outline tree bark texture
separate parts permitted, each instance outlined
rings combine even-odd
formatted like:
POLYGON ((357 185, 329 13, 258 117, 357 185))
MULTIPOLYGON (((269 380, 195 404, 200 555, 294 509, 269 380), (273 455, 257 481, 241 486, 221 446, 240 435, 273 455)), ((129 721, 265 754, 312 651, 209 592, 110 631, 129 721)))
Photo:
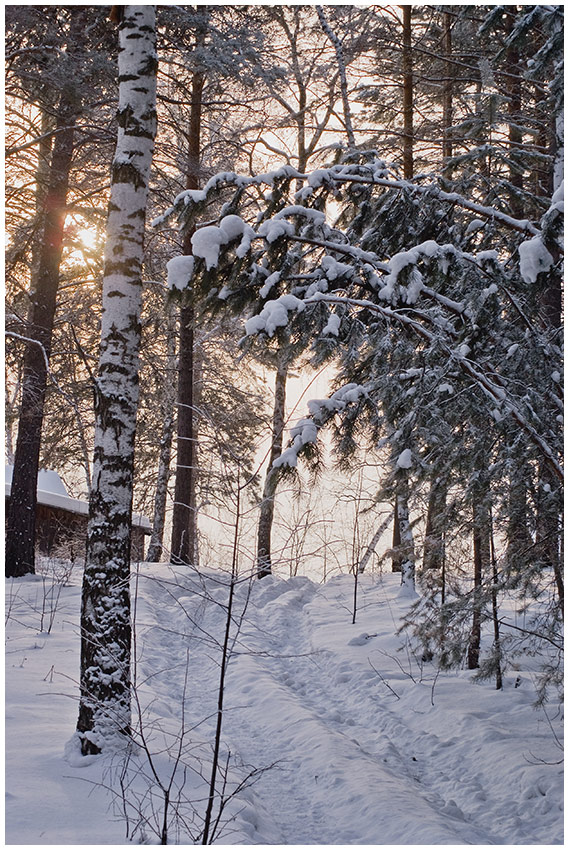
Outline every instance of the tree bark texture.
POLYGON ((392 572, 401 572, 402 557, 401 556, 401 537, 399 521, 398 498, 396 495, 393 510, 393 522, 392 545, 391 564, 392 562, 392 572))
MULTIPOLYGON (((171 558, 174 563, 198 564, 198 552, 196 498, 197 470, 197 420, 195 403, 194 310, 191 291, 188 295, 189 300, 180 310, 177 410, 177 458, 171 546, 171 558)), ((188 138, 188 168, 186 178, 186 189, 198 189, 200 168, 202 97, 205 78, 203 73, 195 72, 192 81, 192 94, 188 138)), ((183 251, 187 256, 192 253, 192 231, 188 231, 184 238, 183 251)), ((205 39, 205 32, 199 32, 197 41, 205 39)))
POLYGON ((194 387, 194 305, 188 304, 180 309, 177 410, 177 455, 171 550, 171 559, 173 563, 193 564, 196 560, 195 494, 195 424, 194 387))
POLYGON ((440 480, 436 479, 431 484, 428 501, 424 544, 423 557, 423 571, 442 571, 444 556, 444 538, 446 491, 440 480))
POLYGON ((481 633, 482 613, 482 588, 483 576, 489 576, 491 557, 490 547, 491 525, 489 506, 487 500, 487 493, 481 493, 476 497, 473 507, 473 557, 474 575, 472 615, 472 623, 469 641, 467 663, 468 669, 475 669, 479 667, 481 633))
MULTIPOLYGON (((523 147, 523 136, 521 128, 522 116, 522 80, 519 53, 515 45, 508 46, 506 57, 508 73, 506 78, 505 85, 508 98, 508 114, 509 122, 508 133, 510 153, 509 180, 511 185, 510 196, 510 209, 513 216, 517 218, 524 218, 524 205, 522 196, 523 188, 523 168, 516 161, 516 157, 520 155, 523 147)), ((514 14, 507 16, 509 34, 514 24, 514 14)))
POLYGON ((98 753, 120 734, 130 733, 130 553, 134 444, 138 398, 138 381, 143 250, 148 183, 156 130, 156 43, 154 6, 126 6, 119 30, 119 84, 118 139, 112 167, 105 253, 100 355, 95 391, 95 443, 86 560, 82 592, 80 702, 77 728, 83 754, 98 753))
POLYGON ((174 314, 171 309, 168 314, 166 371, 165 382, 165 397, 163 405, 163 422, 159 453, 156 488, 154 500, 153 527, 147 555, 148 562, 159 562, 162 556, 168 485, 170 470, 174 424, 174 386, 173 377, 176 366, 176 346, 174 314))
MULTIPOLYGON (((29 321, 27 335, 30 340, 25 348, 21 402, 10 500, 7 516, 6 547, 5 560, 7 577, 17 577, 35 572, 35 527, 37 496, 37 484, 44 408, 63 245, 66 205, 74 143, 74 127, 79 109, 78 96, 71 81, 61 94, 58 111, 55 140, 52 154, 48 185, 43 202, 44 225, 36 272, 33 276, 29 321)), ((44 193, 38 186, 38 201, 44 193)), ((46 153, 40 148, 40 158, 46 153)), ((43 167, 40 159, 39 170, 43 167)))
POLYGON ((412 179, 414 171, 413 155, 414 139, 413 116, 413 73, 411 17, 412 7, 408 5, 402 6, 403 14, 403 52, 402 56, 403 74, 403 171, 404 179, 412 179))
POLYGON ((288 364, 283 355, 279 352, 277 363, 277 370, 275 380, 275 391, 272 426, 272 441, 267 472, 264 484, 258 528, 257 545, 257 574, 260 579, 272 572, 271 553, 271 537, 275 503, 275 498, 279 474, 278 470, 273 467, 274 462, 282 452, 285 415, 286 393, 286 384, 288 372, 288 364))
POLYGON ((415 586, 415 566, 414 537, 410 522, 408 503, 408 482, 405 478, 401 483, 397 501, 397 512, 401 544, 400 548, 401 556, 401 585, 410 590, 414 590, 415 586))
POLYGON ((443 87, 442 120, 442 129, 443 133, 442 146, 443 167, 452 156, 452 131, 453 109, 453 79, 454 71, 452 59, 452 16, 449 12, 443 11, 443 38, 445 61, 445 79, 443 87))

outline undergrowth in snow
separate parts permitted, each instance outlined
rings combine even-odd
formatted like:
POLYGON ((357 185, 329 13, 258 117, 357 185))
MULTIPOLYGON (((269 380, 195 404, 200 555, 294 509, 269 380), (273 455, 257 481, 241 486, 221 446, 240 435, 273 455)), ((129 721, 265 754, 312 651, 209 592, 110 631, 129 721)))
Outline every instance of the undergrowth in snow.
MULTIPOLYGON (((356 623, 352 625, 353 578, 346 574, 319 585, 302 576, 285 580, 274 577, 237 584, 220 753, 225 782, 225 801, 214 843, 238 844, 562 844, 561 718, 555 706, 535 709, 534 658, 519 658, 518 669, 507 672, 502 692, 490 682, 473 682, 471 671, 442 672, 415 654, 398 628, 410 602, 398 597, 399 576, 360 576, 356 623)), ((165 787, 170 789, 168 843, 198 843, 206 804, 228 586, 227 575, 213 570, 200 574, 168 565, 142 564, 135 579, 135 679, 134 726, 138 745, 106 756, 79 758, 73 740, 78 698, 80 574, 16 579, 6 585, 7 843, 39 845, 159 843, 165 787)))

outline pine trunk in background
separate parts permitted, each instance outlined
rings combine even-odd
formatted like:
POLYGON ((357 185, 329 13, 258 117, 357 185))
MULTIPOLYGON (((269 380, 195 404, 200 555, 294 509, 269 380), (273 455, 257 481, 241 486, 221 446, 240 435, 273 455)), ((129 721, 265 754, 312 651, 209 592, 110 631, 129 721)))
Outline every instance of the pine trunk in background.
POLYGON ((453 75, 454 71, 452 59, 452 16, 449 12, 443 11, 443 39, 445 62, 445 78, 443 86, 442 119, 442 147, 443 169, 452 155, 452 131, 453 109, 453 75))
POLYGON ((502 657, 499 614, 498 599, 499 579, 497 561, 494 542, 494 535, 492 517, 490 512, 490 551, 492 570, 492 590, 491 594, 492 606, 492 614, 494 635, 493 648, 493 658, 496 689, 501 690, 503 686, 502 667, 502 657))
POLYGON ((536 505, 536 528, 535 555, 544 570, 553 570, 561 616, 564 616, 564 583, 562 549, 561 501, 558 495, 558 485, 546 461, 541 461, 538 471, 538 483, 536 505))
POLYGON ((286 395, 286 384, 288 372, 288 364, 284 355, 279 350, 275 383, 275 391, 272 427, 272 441, 262 498, 258 528, 257 549, 257 576, 261 578, 270 574, 272 570, 271 555, 271 536, 274 513, 274 507, 278 478, 278 471, 273 468, 273 462, 282 454, 286 395))
POLYGON ((518 572, 522 570, 522 565, 528 563, 528 558, 533 557, 532 549, 534 544, 529 530, 528 513, 528 487, 532 479, 532 470, 525 458, 520 464, 513 465, 509 474, 508 491, 508 518, 506 534, 506 561, 510 569, 518 572))
POLYGON ((393 523, 392 546, 391 562, 392 564, 392 572, 401 572, 402 557, 400 552, 401 544, 401 537, 399 521, 398 498, 396 495, 393 511, 393 523))
POLYGON ((475 499, 473 506, 473 545, 474 583, 472 597, 473 601, 472 610, 472 623, 469 641, 467 663, 469 669, 475 669, 479 667, 482 614, 482 586, 483 576, 489 574, 491 560, 490 545, 490 513, 486 492, 480 492, 475 499))
POLYGON ((413 155, 414 139, 413 116, 413 69, 411 27, 411 13, 413 8, 409 5, 402 6, 403 14, 403 54, 402 59, 403 73, 403 174, 405 179, 412 179, 414 171, 413 155))
MULTIPOLYGON (((517 218, 524 218, 524 205, 522 196, 523 188, 523 167, 516 160, 523 152, 523 134, 521 129, 522 117, 522 81, 519 52, 514 45, 510 45, 506 51, 507 71, 505 86, 508 98, 508 115, 509 123, 508 130, 510 171, 509 180, 511 185, 510 198, 510 209, 513 216, 517 218)), ((507 15, 508 35, 512 31, 514 24, 517 7, 512 7, 515 13, 507 15)))
POLYGON ((80 702, 77 728, 82 754, 99 753, 119 733, 130 733, 130 663, 131 641, 130 606, 130 557, 134 446, 137 410, 143 251, 148 184, 156 130, 156 42, 154 6, 125 6, 119 30, 119 96, 117 145, 112 167, 105 253, 100 355, 95 391, 95 443, 86 558, 82 592, 80 702))
MULTIPOLYGON (((173 563, 198 564, 198 551, 196 501, 197 463, 197 422, 194 393, 195 376, 194 347, 194 316, 193 295, 191 291, 186 294, 187 302, 181 307, 179 321, 179 346, 177 412, 177 457, 171 545, 171 559, 173 563)), ((188 166, 186 180, 186 189, 198 189, 200 167, 202 99, 205 76, 200 72, 195 72, 192 79, 192 94, 188 138, 188 166)), ((183 252, 187 256, 192 253, 191 230, 184 235, 183 252)), ((205 29, 201 29, 198 35, 198 44, 205 39, 205 29)))
MULTIPOLYGON (((71 81, 61 93, 47 191, 38 185, 38 203, 43 199, 44 217, 43 235, 38 250, 38 259, 33 279, 27 335, 30 341, 26 344, 22 384, 22 394, 9 507, 7 513, 5 564, 7 577, 17 577, 35 572, 35 527, 37 496, 37 482, 46 389, 62 254, 68 188, 74 144, 74 128, 79 110, 79 99, 74 85, 71 81)), ((40 147, 38 173, 44 170, 45 147, 40 147)), ((76 22, 82 17, 77 14, 71 20, 76 22)))
POLYGON ((163 423, 160 444, 154 507, 152 532, 147 555, 148 562, 159 562, 162 556, 167 497, 171 458, 174 423, 174 408, 175 398, 173 377, 176 369, 176 341, 174 311, 167 307, 168 311, 167 332, 167 343, 165 389, 165 395, 163 403, 163 423))
POLYGON ((442 571, 444 556, 444 535, 445 521, 446 489, 438 478, 431 483, 428 502, 423 555, 423 571, 442 571))

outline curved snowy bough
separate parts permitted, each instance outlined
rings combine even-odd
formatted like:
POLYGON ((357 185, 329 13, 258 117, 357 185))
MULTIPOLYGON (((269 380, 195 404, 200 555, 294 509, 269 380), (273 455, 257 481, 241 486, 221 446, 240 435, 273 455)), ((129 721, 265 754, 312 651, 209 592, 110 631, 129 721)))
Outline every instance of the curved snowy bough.
MULTIPOLYGON (((206 213, 210 201, 228 198, 217 223, 198 228, 192 237, 193 257, 177 258, 169 267, 170 287, 181 290, 191 280, 195 285, 205 281, 208 304, 216 300, 250 314, 245 321, 246 340, 259 335, 270 340, 285 329, 311 342, 315 358, 329 356, 346 344, 355 321, 366 335, 371 327, 399 328, 433 349, 438 349, 489 402, 488 413, 495 422, 511 415, 559 476, 561 471, 548 429, 539 429, 534 416, 534 391, 519 393, 502 362, 491 364, 487 328, 499 325, 505 307, 517 306, 508 288, 514 256, 496 250, 466 251, 456 244, 428 239, 386 257, 351 241, 349 232, 327 223, 327 198, 336 200, 359 186, 384 193, 399 192, 473 213, 474 228, 466 227, 466 235, 477 230, 485 220, 517 235, 522 264, 517 279, 529 282, 552 267, 553 258, 537 225, 440 189, 435 181, 416 183, 398 180, 382 161, 368 157, 361 161, 347 161, 305 175, 288 166, 253 178, 227 172, 211 178, 203 189, 182 192, 160 222, 177 213, 185 226, 206 213), (249 217, 253 204, 259 212, 254 220, 249 217), (290 203, 294 183, 296 203, 290 203), (261 195, 263 185, 271 192, 261 195)), ((308 445, 313 429, 306 424, 292 436, 292 448, 308 445)), ((555 197, 552 207, 558 212, 560 199, 555 197)))

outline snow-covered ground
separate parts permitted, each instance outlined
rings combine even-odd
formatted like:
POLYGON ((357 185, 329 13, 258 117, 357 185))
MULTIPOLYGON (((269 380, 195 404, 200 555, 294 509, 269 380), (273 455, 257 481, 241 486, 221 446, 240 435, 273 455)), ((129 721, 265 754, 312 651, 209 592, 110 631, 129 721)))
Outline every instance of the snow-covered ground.
MULTIPOLYGON (((442 673, 415 658, 396 631, 409 602, 397 598, 398 576, 363 576, 356 624, 351 623, 352 577, 339 576, 322 585, 303 577, 245 582, 237 586, 232 636, 241 621, 227 675, 221 758, 227 769, 226 798, 243 782, 244 788, 223 808, 215 844, 420 844, 562 844, 561 719, 553 704, 545 711, 533 707, 535 692, 529 664, 506 674, 504 690, 498 693, 491 683, 473 683, 469 672, 442 673)), ((176 767, 170 798, 169 843, 198 843, 205 810, 228 591, 225 575, 211 571, 202 576, 165 565, 142 565, 136 581, 136 666, 137 698, 148 752, 79 759, 71 741, 77 712, 79 572, 63 585, 38 576, 7 582, 6 738, 7 844, 37 845, 158 843, 164 802, 155 776, 166 786, 176 767)))

